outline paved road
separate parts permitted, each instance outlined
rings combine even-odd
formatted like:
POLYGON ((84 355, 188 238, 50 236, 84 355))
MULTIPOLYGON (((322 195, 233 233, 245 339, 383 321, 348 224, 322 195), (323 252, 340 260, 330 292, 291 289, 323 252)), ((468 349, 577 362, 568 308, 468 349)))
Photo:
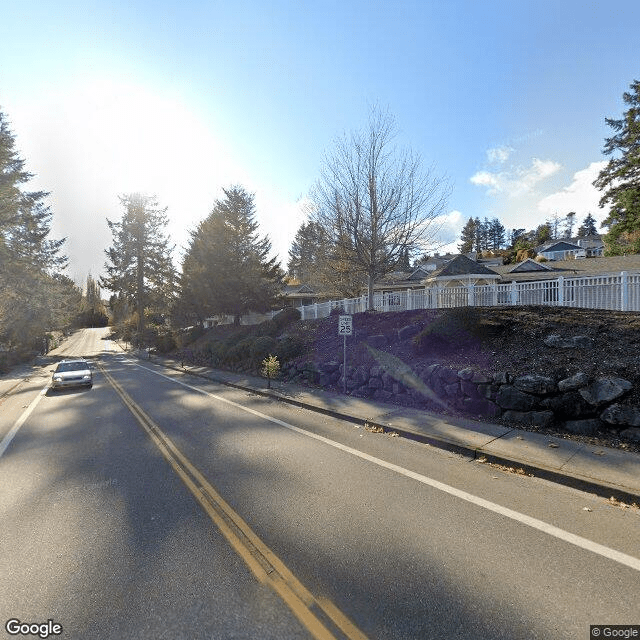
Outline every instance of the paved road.
POLYGON ((77 357, 93 357, 105 353, 121 351, 118 346, 107 338, 112 333, 109 327, 102 328, 82 329, 73 334, 68 338, 57 348, 49 352, 48 356, 77 357))
POLYGON ((0 618, 42 622, 51 619, 63 626, 65 638, 494 638, 589 638, 589 624, 640 624, 640 513, 570 489, 511 474, 415 443, 397 439, 250 394, 132 360, 93 333, 68 344, 88 356, 104 345, 92 390, 41 394, 48 374, 34 375, 0 405, 0 443, 24 419, 0 458, 0 516, 4 525, 0 551, 0 618))

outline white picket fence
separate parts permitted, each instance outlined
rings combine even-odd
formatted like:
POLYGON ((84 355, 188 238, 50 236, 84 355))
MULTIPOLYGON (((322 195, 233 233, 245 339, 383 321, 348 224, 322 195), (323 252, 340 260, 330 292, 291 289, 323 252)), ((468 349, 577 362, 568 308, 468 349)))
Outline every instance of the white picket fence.
MULTIPOLYGON (((560 277, 552 280, 483 285, 473 285, 453 287, 429 287, 422 289, 378 293, 374 294, 374 306, 377 311, 385 312, 424 309, 434 309, 471 306, 549 305, 627 311, 640 311, 640 274, 621 273, 616 275, 605 275, 574 278, 560 277)), ((360 297, 337 300, 298 307, 303 319, 314 319, 328 317, 332 309, 343 309, 346 315, 367 310, 368 297, 364 295, 360 297)), ((277 312, 262 317, 273 317, 277 312)))
MULTIPOLYGON (((374 309, 381 312, 461 307, 466 306, 489 306, 544 305, 627 311, 640 311, 640 274, 623 272, 617 274, 570 278, 560 277, 551 280, 483 285, 473 285, 454 287, 428 287, 420 289, 378 293, 374 294, 374 309)), ((303 320, 328 317, 333 309, 341 309, 346 315, 367 311, 368 295, 358 297, 336 300, 297 307, 303 320)), ((242 325, 253 325, 272 318, 280 311, 273 311, 265 314, 253 313, 242 317, 242 325)), ((232 316, 215 318, 216 323, 224 324, 233 322, 232 316)))

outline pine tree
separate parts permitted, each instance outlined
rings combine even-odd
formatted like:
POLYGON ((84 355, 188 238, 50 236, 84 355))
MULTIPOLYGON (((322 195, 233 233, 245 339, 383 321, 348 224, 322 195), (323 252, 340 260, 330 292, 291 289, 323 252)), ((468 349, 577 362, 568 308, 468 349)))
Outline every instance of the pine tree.
POLYGON ((476 243, 476 234, 477 224, 475 220, 470 217, 461 232, 460 243, 458 249, 460 253, 464 254, 472 252, 476 243))
POLYGON ((509 248, 514 249, 520 240, 524 235, 526 233, 526 229, 522 228, 514 229, 510 230, 508 245, 509 243, 509 248))
POLYGON ((494 218, 490 223, 489 228, 489 244, 488 248, 494 251, 498 251, 505 245, 505 228, 500 222, 498 218, 494 218))
POLYGON ((607 255, 617 255, 629 253, 640 253, 640 81, 636 80, 630 85, 631 91, 623 93, 623 101, 629 107, 620 119, 605 118, 606 123, 616 132, 612 137, 606 139, 603 154, 612 156, 593 184, 604 193, 600 200, 600 207, 611 206, 609 214, 602 224, 609 228, 605 241, 607 255))
POLYGON ((326 262, 329 250, 329 241, 321 226, 315 222, 311 221, 302 223, 296 234, 289 252, 288 275, 302 283, 318 286, 323 281, 322 273, 326 267, 326 262))
POLYGON ((135 308, 138 316, 138 333, 142 335, 145 325, 145 310, 160 313, 167 312, 175 296, 176 280, 176 273, 171 256, 172 249, 167 238, 164 234, 167 223, 166 208, 159 208, 155 197, 134 193, 120 197, 120 201, 125 210, 121 220, 117 222, 107 221, 113 237, 113 245, 105 251, 109 262, 104 265, 108 275, 100 279, 100 286, 116 294, 116 300, 135 308))
POLYGON ((584 219, 582 224, 579 228, 577 234, 578 237, 584 237, 590 235, 597 235, 596 222, 593 216, 589 213, 584 219))
POLYGON ((68 306, 76 304, 77 287, 59 272, 66 266, 67 258, 60 253, 64 240, 49 240, 52 213, 45 202, 48 193, 42 191, 32 192, 25 191, 23 187, 33 176, 25 170, 25 161, 19 157, 15 148, 15 140, 4 114, 0 111, 0 340, 11 348, 34 347, 41 348, 43 333, 54 328, 63 328, 67 323, 67 319, 76 313, 77 309, 68 306))
POLYGON ((225 199, 217 200, 210 215, 191 233, 191 240, 182 265, 181 294, 179 305, 184 315, 191 315, 201 321, 207 317, 222 314, 234 315, 234 323, 239 324, 241 316, 251 311, 263 312, 269 309, 278 299, 284 275, 276 258, 268 258, 272 248, 268 237, 259 237, 255 213, 254 197, 238 185, 224 190, 225 199))

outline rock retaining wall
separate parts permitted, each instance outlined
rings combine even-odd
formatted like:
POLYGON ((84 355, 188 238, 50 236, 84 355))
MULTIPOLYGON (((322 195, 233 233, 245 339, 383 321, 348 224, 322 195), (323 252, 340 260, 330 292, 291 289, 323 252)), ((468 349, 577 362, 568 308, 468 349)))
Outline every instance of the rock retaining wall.
MULTIPOLYGON (((468 368, 459 371, 438 363, 427 366, 419 366, 413 372, 386 370, 383 366, 360 367, 347 367, 347 389, 353 396, 420 407, 447 406, 461 412, 487 419, 501 418, 506 421, 544 427, 554 424, 574 433, 590 435, 601 429, 621 429, 621 436, 640 442, 640 409, 618 403, 632 388, 632 384, 625 379, 614 377, 591 379, 582 371, 560 381, 538 373, 514 377, 506 371, 489 374, 468 368)), ((343 365, 337 362, 319 363, 303 362, 285 366, 281 375, 289 381, 305 382, 323 387, 342 387, 343 365)))

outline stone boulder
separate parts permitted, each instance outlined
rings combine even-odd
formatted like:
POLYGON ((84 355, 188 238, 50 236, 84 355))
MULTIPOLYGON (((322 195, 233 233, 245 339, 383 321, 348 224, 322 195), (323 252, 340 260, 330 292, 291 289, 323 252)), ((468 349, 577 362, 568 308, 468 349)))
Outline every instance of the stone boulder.
POLYGON ((591 346, 592 342, 590 338, 586 336, 577 336, 566 338, 557 334, 551 334, 544 339, 544 344, 549 347, 554 348, 587 348, 591 346))
POLYGON ((502 408, 507 410, 522 411, 530 411, 537 407, 538 401, 535 397, 522 391, 511 385, 502 385, 496 395, 496 404, 502 408))
POLYGON ((640 428, 636 427, 632 427, 622 431, 620 434, 623 437, 636 442, 640 442, 640 428))
POLYGON ((595 408, 591 405, 576 391, 569 391, 559 395, 546 398, 542 401, 542 406, 554 412, 558 417, 566 419, 573 418, 580 418, 594 414, 595 408))
POLYGON ((585 387, 579 389, 580 395, 590 404, 597 407, 613 402, 628 392, 632 389, 632 383, 621 378, 608 377, 604 378, 599 378, 585 387))
POLYGON ((519 376, 514 380, 513 385, 519 390, 528 393, 538 395, 546 395, 552 393, 557 390, 556 382, 551 378, 543 375, 535 374, 530 374, 528 375, 519 376))
POLYGON ((583 372, 577 372, 576 374, 568 378, 561 380, 558 384, 558 388, 561 392, 570 391, 576 390, 582 387, 587 385, 588 381, 588 376, 583 372))
POLYGON ((594 435, 602 426, 602 422, 596 418, 588 419, 568 421, 564 423, 564 428, 572 433, 584 435, 594 435))
POLYGON ((612 425, 625 425, 633 427, 640 427, 640 409, 634 407, 617 404, 613 404, 605 409, 601 415, 601 419, 605 422, 612 425))

